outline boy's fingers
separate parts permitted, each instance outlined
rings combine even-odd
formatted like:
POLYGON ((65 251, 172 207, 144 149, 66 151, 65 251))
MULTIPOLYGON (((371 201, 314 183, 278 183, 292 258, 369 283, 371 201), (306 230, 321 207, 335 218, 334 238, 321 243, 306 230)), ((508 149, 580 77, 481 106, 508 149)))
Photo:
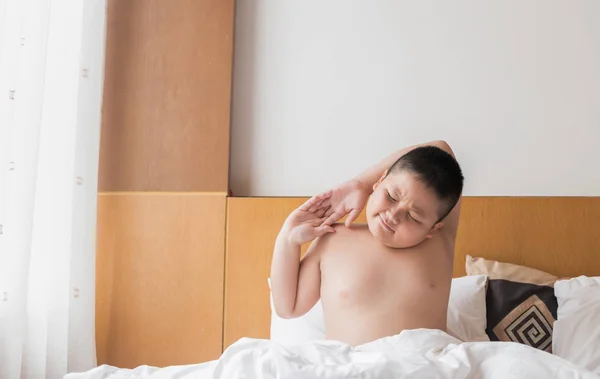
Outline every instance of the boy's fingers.
POLYGON ((356 220, 360 213, 360 210, 358 209, 353 209, 348 216, 345 223, 348 228, 352 223, 352 222, 356 220))
POLYGON ((312 213, 314 213, 318 211, 322 206, 322 205, 325 200, 326 199, 320 198, 318 198, 316 202, 311 205, 308 211, 312 213))
POLYGON ((334 212, 335 211, 333 207, 330 207, 326 212, 324 216, 328 217, 331 216, 334 212))
POLYGON ((305 211, 313 212, 315 211, 310 209, 312 209, 316 206, 317 206, 323 201, 323 197, 321 195, 317 195, 312 197, 303 204, 301 205, 299 209, 305 211))
POLYGON ((326 225, 331 225, 336 222, 342 217, 338 212, 334 211, 324 222, 323 224, 326 225))
POLYGON ((330 198, 332 196, 333 192, 332 190, 328 190, 328 191, 322 193, 317 196, 319 196, 325 199, 328 198, 330 198))
POLYGON ((330 206, 324 207, 323 206, 318 210, 316 212, 316 216, 320 218, 323 218, 325 214, 330 208, 332 206, 328 205, 330 206))
POLYGON ((315 202, 311 204, 311 206, 308 211, 311 212, 316 212, 321 209, 324 208, 331 206, 331 198, 330 194, 324 193, 326 194, 321 194, 317 196, 316 197, 315 202))
POLYGON ((319 209, 323 209, 327 210, 331 208, 332 207, 332 203, 330 199, 325 199, 320 203, 319 208, 319 209))
POLYGON ((308 209, 312 206, 315 201, 315 198, 317 197, 313 197, 309 199, 300 206, 299 209, 303 211, 308 211, 308 209))
POLYGON ((317 209, 311 210, 312 209, 310 208, 314 206, 320 204, 323 200, 330 199, 333 193, 334 192, 330 190, 319 194, 312 197, 299 207, 300 210, 305 211, 313 212, 317 209))
POLYGON ((334 233, 335 231, 331 226, 325 225, 318 228, 317 229, 317 236, 322 236, 328 233, 334 233))

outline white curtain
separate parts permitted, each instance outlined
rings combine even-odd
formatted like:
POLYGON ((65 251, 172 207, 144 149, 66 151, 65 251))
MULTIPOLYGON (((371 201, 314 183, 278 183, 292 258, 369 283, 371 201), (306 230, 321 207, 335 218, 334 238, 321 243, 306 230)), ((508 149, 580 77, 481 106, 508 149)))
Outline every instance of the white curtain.
POLYGON ((97 180, 105 40, 106 0, 0 0, 0 379, 35 378, 61 378, 68 372, 88 370, 96 365, 94 316, 95 290, 95 235, 97 180))

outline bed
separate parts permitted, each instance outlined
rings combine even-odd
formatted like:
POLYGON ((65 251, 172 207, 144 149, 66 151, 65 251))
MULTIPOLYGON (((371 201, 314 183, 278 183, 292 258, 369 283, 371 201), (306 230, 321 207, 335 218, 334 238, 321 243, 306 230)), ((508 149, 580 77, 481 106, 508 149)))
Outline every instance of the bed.
MULTIPOLYGON (((429 330, 408 331, 355 348, 333 341, 305 341, 295 344, 270 339, 273 323, 267 282, 273 242, 281 224, 289 212, 303 202, 304 198, 229 198, 227 205, 227 235, 225 265, 225 286, 223 330, 224 352, 218 360, 190 365, 161 368, 142 366, 129 370, 104 365, 85 373, 67 375, 68 379, 91 378, 172 378, 245 377, 252 378, 289 377, 360 377, 369 378, 393 376, 454 378, 459 377, 501 378, 542 377, 581 378, 596 377, 591 368, 583 366, 581 361, 594 363, 596 358, 580 348, 573 357, 560 356, 551 350, 552 343, 542 342, 536 347, 514 342, 463 341, 451 334, 429 330)), ((554 297, 567 305, 571 314, 583 314, 581 308, 593 313, 584 322, 600 325, 600 305, 597 310, 595 282, 591 278, 600 276, 600 198, 478 197, 464 198, 455 257, 454 277, 458 279, 467 275, 486 275, 486 302, 490 296, 489 287, 501 291, 501 284, 508 280, 481 264, 468 266, 469 260, 483 259, 491 268, 497 262, 535 270, 543 274, 536 283, 518 283, 534 288, 548 286, 554 296, 554 283, 560 280, 564 282, 562 297, 554 297)), ((577 334, 572 323, 564 327, 561 338, 568 343, 570 352, 575 344, 568 336, 577 334)), ((585 335, 589 349, 600 351, 600 336, 591 332, 585 335)), ((502 330, 498 330, 497 335, 490 332, 502 341, 502 330)), ((542 341, 540 336, 534 332, 534 339, 542 341)))

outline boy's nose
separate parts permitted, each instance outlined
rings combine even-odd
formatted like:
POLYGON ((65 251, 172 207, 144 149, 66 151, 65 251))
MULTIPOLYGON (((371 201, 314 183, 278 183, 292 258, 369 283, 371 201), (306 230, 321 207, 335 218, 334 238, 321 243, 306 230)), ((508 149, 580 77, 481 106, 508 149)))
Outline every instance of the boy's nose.
POLYGON ((408 212, 408 207, 406 204, 402 203, 398 203, 396 206, 388 210, 388 216, 389 220, 395 224, 399 224, 401 222, 402 218, 406 216, 406 212, 408 212))
POLYGON ((388 212, 388 216, 389 220, 395 224, 399 224, 403 214, 404 214, 405 210, 401 207, 397 207, 397 208, 389 210, 388 212))

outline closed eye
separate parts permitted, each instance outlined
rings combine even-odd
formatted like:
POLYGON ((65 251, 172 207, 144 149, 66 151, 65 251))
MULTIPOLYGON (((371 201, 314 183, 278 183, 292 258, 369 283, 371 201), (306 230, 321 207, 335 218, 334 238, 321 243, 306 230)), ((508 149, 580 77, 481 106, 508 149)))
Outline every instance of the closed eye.
POLYGON ((418 223, 422 223, 421 222, 414 218, 410 213, 411 212, 407 212, 409 218, 418 223))
POLYGON ((387 192, 386 190, 387 196, 390 200, 395 202, 397 200, 395 199, 390 195, 389 191, 388 190, 387 192))

